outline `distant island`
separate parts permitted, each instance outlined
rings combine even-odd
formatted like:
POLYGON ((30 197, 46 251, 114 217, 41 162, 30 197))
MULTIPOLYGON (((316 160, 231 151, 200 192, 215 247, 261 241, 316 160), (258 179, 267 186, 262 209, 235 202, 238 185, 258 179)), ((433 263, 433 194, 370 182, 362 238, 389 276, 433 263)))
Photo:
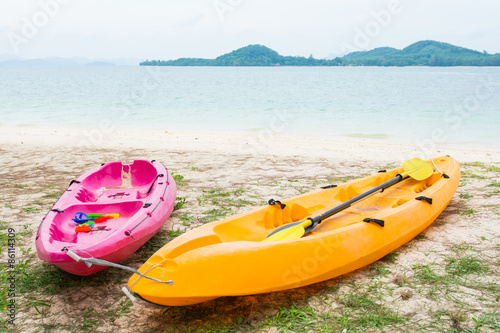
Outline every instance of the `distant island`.
POLYGON ((140 62, 140 60, 135 58, 124 58, 106 59, 102 58, 98 59, 92 59, 81 57, 64 58, 60 57, 37 58, 33 59, 26 59, 15 55, 7 54, 0 54, 0 67, 71 67, 92 66, 97 67, 120 66, 137 66, 140 62))
POLYGON ((261 45, 249 45, 213 59, 193 58, 182 58, 175 60, 147 60, 140 63, 141 66, 500 66, 500 54, 490 54, 456 46, 451 44, 434 41, 420 41, 401 50, 389 47, 382 47, 367 51, 352 52, 344 56, 333 59, 316 59, 312 57, 288 56, 283 56, 268 47, 261 45))

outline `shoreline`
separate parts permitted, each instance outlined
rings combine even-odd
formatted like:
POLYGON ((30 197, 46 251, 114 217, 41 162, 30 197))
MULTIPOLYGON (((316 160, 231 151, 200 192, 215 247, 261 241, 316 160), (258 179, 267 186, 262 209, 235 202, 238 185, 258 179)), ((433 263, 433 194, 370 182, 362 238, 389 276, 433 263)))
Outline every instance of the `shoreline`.
POLYGON ((500 149, 450 145, 439 145, 429 142, 418 145, 407 143, 397 143, 384 139, 352 137, 333 138, 329 137, 276 135, 262 132, 240 131, 231 132, 227 131, 214 132, 206 131, 125 130, 113 129, 102 131, 94 129, 82 129, 49 127, 14 126, 10 127, 0 126, 0 143, 10 145, 41 146, 105 149, 164 149, 176 151, 212 151, 222 153, 242 155, 261 155, 332 158, 343 159, 347 156, 356 161, 365 160, 378 160, 385 162, 397 162, 413 157, 419 157, 426 159, 440 155, 450 155, 463 162, 485 161, 489 163, 500 162, 500 149))
MULTIPOLYGON (((274 132, 268 128, 230 129, 202 130, 198 129, 192 130, 175 128, 171 129, 167 128, 163 129, 157 128, 150 129, 144 128, 132 128, 128 126, 123 126, 109 125, 107 121, 101 123, 102 132, 112 132, 119 134, 125 132, 135 135, 166 133, 181 135, 188 134, 186 135, 229 136, 236 136, 246 138, 254 138, 254 141, 263 141, 268 139, 289 140, 294 141, 303 138, 325 141, 390 145, 396 145, 429 147, 441 147, 453 149, 468 149, 484 151, 496 151, 500 152, 500 144, 488 143, 480 141, 446 142, 442 143, 436 142, 429 138, 408 137, 400 138, 393 134, 377 133, 357 133, 325 135, 324 132, 317 133, 313 132, 302 132, 308 135, 294 135, 298 131, 280 132, 274 132)), ((92 127, 87 127, 87 124, 82 127, 74 125, 51 126, 27 124, 19 124, 15 125, 9 124, 2 125, 0 122, 0 137, 3 130, 13 133, 31 130, 38 132, 45 132, 49 134, 56 131, 60 133, 70 133, 72 137, 82 136, 80 141, 95 141, 97 129, 92 127)))

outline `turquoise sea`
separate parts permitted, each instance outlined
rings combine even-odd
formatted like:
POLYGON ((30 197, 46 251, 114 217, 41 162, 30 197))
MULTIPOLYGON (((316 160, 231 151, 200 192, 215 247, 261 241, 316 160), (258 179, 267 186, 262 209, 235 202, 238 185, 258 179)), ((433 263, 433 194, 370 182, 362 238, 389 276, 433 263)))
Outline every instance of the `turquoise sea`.
POLYGON ((2 126, 34 126, 51 127, 106 128, 212 131, 251 131, 271 135, 346 137, 409 143, 432 141, 435 145, 458 145, 482 148, 500 148, 500 68, 461 67, 439 68, 417 67, 391 68, 367 67, 0 67, 0 131, 2 126))

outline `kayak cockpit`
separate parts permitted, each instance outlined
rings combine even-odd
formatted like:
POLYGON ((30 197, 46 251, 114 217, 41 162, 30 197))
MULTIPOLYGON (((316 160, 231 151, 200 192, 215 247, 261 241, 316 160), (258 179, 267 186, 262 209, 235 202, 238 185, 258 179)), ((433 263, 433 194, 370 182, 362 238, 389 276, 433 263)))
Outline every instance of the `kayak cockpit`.
MULTIPOLYGON (((142 202, 138 201, 129 201, 112 204, 73 205, 66 208, 54 217, 49 230, 49 243, 59 242, 84 244, 86 247, 100 242, 113 232, 126 227, 129 220, 132 217, 142 208, 142 202), (78 212, 85 212, 88 214, 118 214, 118 218, 108 220, 102 224, 106 230, 87 232, 75 232, 75 228, 79 224, 72 220, 78 212)), ((98 226, 102 223, 97 223, 94 225, 98 226)))

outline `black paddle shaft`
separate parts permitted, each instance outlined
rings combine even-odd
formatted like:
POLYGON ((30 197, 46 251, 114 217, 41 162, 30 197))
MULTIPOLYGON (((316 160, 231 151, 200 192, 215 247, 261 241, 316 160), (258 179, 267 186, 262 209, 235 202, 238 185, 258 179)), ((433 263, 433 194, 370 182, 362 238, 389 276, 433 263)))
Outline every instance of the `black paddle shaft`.
POLYGON ((396 184, 403 180, 403 176, 399 174, 396 177, 374 188, 355 197, 332 209, 325 212, 324 213, 313 218, 308 218, 313 222, 312 227, 320 223, 325 219, 339 212, 348 208, 353 204, 379 191, 383 191, 387 188, 396 184))

